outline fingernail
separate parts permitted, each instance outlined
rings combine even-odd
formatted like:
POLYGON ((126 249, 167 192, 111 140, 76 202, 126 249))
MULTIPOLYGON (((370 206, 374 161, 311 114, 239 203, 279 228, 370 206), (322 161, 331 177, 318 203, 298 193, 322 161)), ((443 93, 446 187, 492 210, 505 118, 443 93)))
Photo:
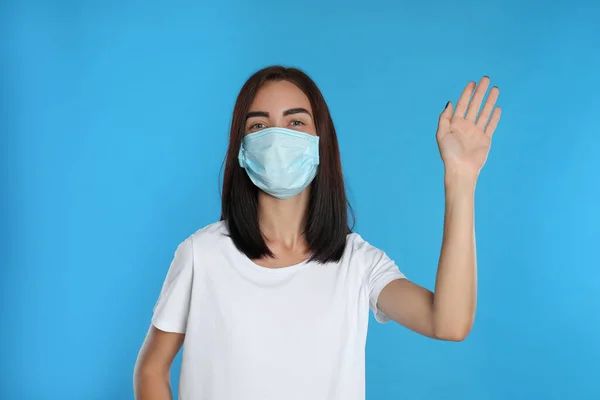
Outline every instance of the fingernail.
POLYGON ((447 109, 450 103, 450 102, 449 100, 446 104, 445 108, 444 109, 444 110, 447 109))

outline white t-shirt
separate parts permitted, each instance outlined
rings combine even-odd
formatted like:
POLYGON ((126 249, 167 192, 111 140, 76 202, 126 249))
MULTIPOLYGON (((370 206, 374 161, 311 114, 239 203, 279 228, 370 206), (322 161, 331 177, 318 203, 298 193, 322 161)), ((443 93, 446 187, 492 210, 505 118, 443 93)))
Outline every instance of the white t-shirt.
POLYGON ((376 308, 379 292, 392 280, 405 278, 396 265, 385 253, 369 244, 356 233, 348 234, 346 250, 340 262, 325 264, 306 262, 283 268, 271 269, 259 266, 238 250, 228 236, 225 223, 217 222, 195 232, 178 246, 155 307, 152 322, 158 329, 169 332, 185 333, 179 387, 179 400, 365 400, 365 348, 370 308, 379 322, 386 322, 390 319, 376 308))

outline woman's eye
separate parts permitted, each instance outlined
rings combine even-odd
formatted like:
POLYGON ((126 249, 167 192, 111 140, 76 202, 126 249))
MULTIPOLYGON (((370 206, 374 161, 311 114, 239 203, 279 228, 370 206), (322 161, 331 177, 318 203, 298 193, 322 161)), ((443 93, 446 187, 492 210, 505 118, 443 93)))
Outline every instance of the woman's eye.
POLYGON ((256 123, 252 125, 251 125, 249 129, 251 130, 256 129, 264 129, 265 127, 265 125, 261 123, 256 123))
POLYGON ((305 124, 301 121, 295 120, 297 121, 292 121, 291 124, 293 126, 300 126, 305 124))

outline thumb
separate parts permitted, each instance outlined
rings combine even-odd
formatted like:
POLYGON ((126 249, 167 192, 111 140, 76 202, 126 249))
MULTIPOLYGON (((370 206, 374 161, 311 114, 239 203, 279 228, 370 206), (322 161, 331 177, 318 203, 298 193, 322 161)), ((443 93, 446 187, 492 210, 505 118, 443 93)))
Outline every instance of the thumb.
POLYGON ((438 126, 438 131, 445 131, 449 129, 451 119, 453 110, 453 106, 451 101, 449 101, 439 117, 438 126))

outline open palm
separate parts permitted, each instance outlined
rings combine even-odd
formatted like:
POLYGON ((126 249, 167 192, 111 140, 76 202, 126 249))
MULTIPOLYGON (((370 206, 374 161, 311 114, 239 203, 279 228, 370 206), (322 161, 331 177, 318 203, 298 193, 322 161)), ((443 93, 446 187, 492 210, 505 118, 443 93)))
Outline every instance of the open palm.
POLYGON ((459 99, 454 114, 451 101, 446 107, 439 118, 436 136, 440 153, 446 169, 468 174, 472 174, 477 177, 487 158, 491 144, 491 139, 500 119, 501 111, 499 107, 494 108, 500 91, 496 86, 491 89, 486 102, 480 113, 482 101, 489 86, 490 81, 488 77, 483 77, 477 86, 474 81, 468 83, 459 99))

